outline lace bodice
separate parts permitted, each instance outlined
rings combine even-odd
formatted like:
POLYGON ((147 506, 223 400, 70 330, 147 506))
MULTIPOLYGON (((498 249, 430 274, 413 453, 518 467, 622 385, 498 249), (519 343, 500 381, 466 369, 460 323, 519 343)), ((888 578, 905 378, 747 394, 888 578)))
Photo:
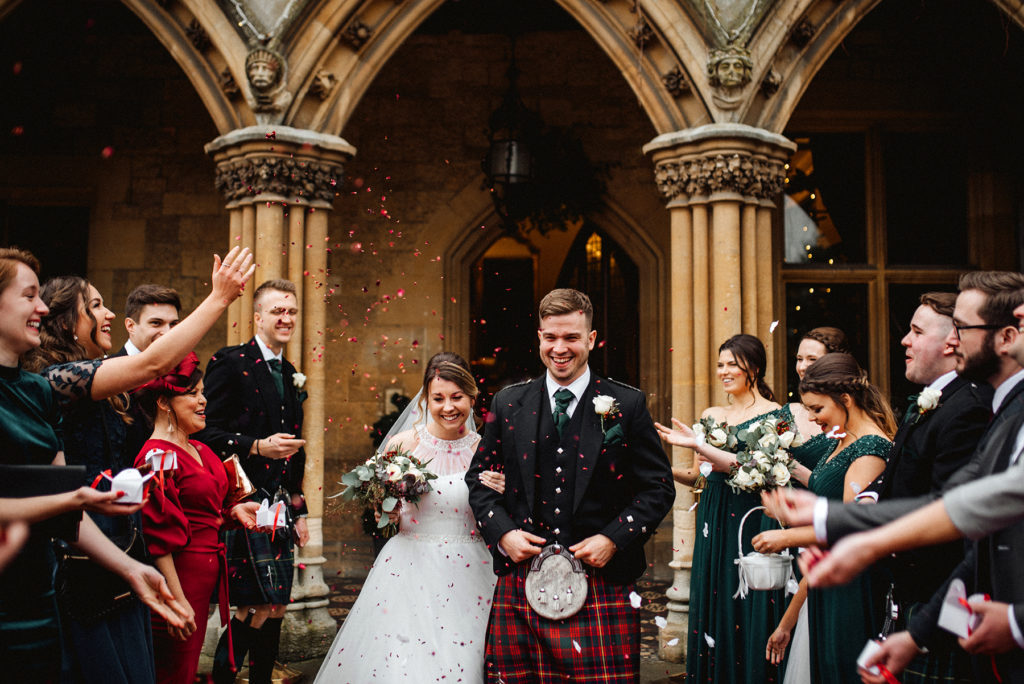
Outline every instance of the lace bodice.
POLYGON ((444 541, 461 542, 476 541, 480 539, 468 501, 468 489, 464 478, 480 437, 477 433, 470 433, 456 440, 444 440, 431 435, 424 426, 417 426, 416 431, 419 442, 412 454, 426 464, 427 469, 437 474, 438 478, 432 481, 433 490, 420 498, 419 504, 403 504, 399 534, 412 536, 427 541, 444 541))

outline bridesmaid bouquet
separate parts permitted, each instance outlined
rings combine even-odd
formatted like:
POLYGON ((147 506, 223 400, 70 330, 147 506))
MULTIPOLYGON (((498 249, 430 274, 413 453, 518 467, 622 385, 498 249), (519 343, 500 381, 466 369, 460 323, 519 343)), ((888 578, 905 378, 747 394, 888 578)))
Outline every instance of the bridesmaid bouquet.
POLYGON ((398 532, 397 525, 389 521, 387 514, 393 511, 400 501, 416 504, 422 495, 432 490, 431 480, 438 478, 436 474, 427 469, 429 461, 424 463, 400 447, 384 452, 377 452, 363 463, 343 475, 340 483, 347 487, 339 494, 344 501, 358 501, 365 507, 371 507, 381 513, 377 527, 381 536, 387 539, 398 532))
POLYGON ((737 451, 737 464, 726 483, 736 492, 758 492, 771 490, 789 484, 793 469, 798 463, 789 455, 788 448, 802 445, 803 441, 787 422, 772 417, 754 422, 737 432, 736 437, 739 447, 737 451))
POLYGON ((708 415, 691 426, 698 443, 705 443, 724 450, 734 452, 738 445, 737 430, 724 423, 720 423, 708 415))

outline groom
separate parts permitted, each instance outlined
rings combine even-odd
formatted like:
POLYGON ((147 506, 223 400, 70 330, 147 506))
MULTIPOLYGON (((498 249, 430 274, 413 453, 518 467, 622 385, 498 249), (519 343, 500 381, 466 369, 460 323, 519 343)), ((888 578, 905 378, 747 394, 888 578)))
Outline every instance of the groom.
POLYGON ((675 492, 669 463, 661 447, 641 390, 591 374, 588 364, 589 351, 594 347, 597 333, 592 328, 593 310, 588 296, 573 289, 557 289, 545 295, 539 306, 540 357, 548 370, 542 377, 502 389, 493 399, 480 445, 466 476, 472 509, 494 559, 497 581, 487 634, 486 661, 488 681, 508 684, 584 678, 588 681, 637 681, 639 676, 640 615, 629 603, 634 581, 647 569, 642 546, 672 507, 675 492), (528 605, 523 586, 533 557, 556 542, 581 561, 587 575, 588 594, 582 609, 572 617, 555 621, 538 616, 528 605), (503 495, 479 483, 480 472, 491 469, 504 470, 507 486, 503 495))

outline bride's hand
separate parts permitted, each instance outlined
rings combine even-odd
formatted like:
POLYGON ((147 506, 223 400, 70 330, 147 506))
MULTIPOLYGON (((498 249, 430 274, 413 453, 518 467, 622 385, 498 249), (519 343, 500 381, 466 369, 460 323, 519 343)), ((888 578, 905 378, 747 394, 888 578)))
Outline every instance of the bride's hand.
POLYGON ((690 427, 673 417, 671 420, 673 428, 667 427, 659 423, 655 422, 655 426, 661 439, 665 442, 672 445, 688 448, 696 449, 698 445, 695 433, 690 427))
POLYGON ((500 494, 503 494, 505 490, 505 477, 504 473, 493 471, 482 471, 480 474, 479 479, 482 484, 500 494))
MULTIPOLYGON (((402 503, 400 500, 395 506, 393 510, 387 514, 390 523, 394 524, 398 524, 400 519, 400 514, 402 503)), ((382 516, 382 512, 379 508, 374 510, 375 521, 379 524, 382 516)))

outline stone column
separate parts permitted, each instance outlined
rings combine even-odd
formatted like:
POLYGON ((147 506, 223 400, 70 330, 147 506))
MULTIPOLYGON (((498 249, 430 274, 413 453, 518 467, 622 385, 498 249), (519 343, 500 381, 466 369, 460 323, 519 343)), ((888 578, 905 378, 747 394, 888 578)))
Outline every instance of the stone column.
MULTIPOLYGON (((796 146, 781 135, 741 124, 711 124, 657 137, 643 149, 653 157, 657 186, 666 198, 671 217, 672 400, 673 415, 686 422, 694 422, 705 407, 726 401, 715 377, 718 346, 731 335, 742 332, 756 335, 765 343, 769 356, 767 382, 771 383, 773 342, 769 329, 773 316, 771 213, 785 179, 784 165, 796 146)), ((674 513, 673 561, 674 581, 668 592, 667 624, 659 633, 659 657, 668 661, 684 662, 688 628, 689 585, 696 516, 690 509, 694 499, 689 487, 678 487, 674 513)), ((690 466, 694 455, 676 447, 671 457, 675 465, 690 466)))
POLYGON ((230 216, 229 246, 240 244, 254 250, 257 266, 253 284, 229 311, 227 344, 241 344, 252 337, 252 292, 259 283, 272 278, 288 278, 296 284, 300 313, 299 325, 285 353, 306 377, 303 435, 307 439, 304 490, 307 499, 310 542, 297 551, 292 596, 282 631, 281 660, 294 660, 324 655, 335 634, 335 623, 327 611, 329 589, 323 579, 322 530, 325 405, 324 332, 326 323, 327 219, 343 175, 345 162, 355 154, 355 148, 339 137, 277 125, 248 127, 217 138, 205 147, 217 164, 216 185, 225 195, 230 216))

